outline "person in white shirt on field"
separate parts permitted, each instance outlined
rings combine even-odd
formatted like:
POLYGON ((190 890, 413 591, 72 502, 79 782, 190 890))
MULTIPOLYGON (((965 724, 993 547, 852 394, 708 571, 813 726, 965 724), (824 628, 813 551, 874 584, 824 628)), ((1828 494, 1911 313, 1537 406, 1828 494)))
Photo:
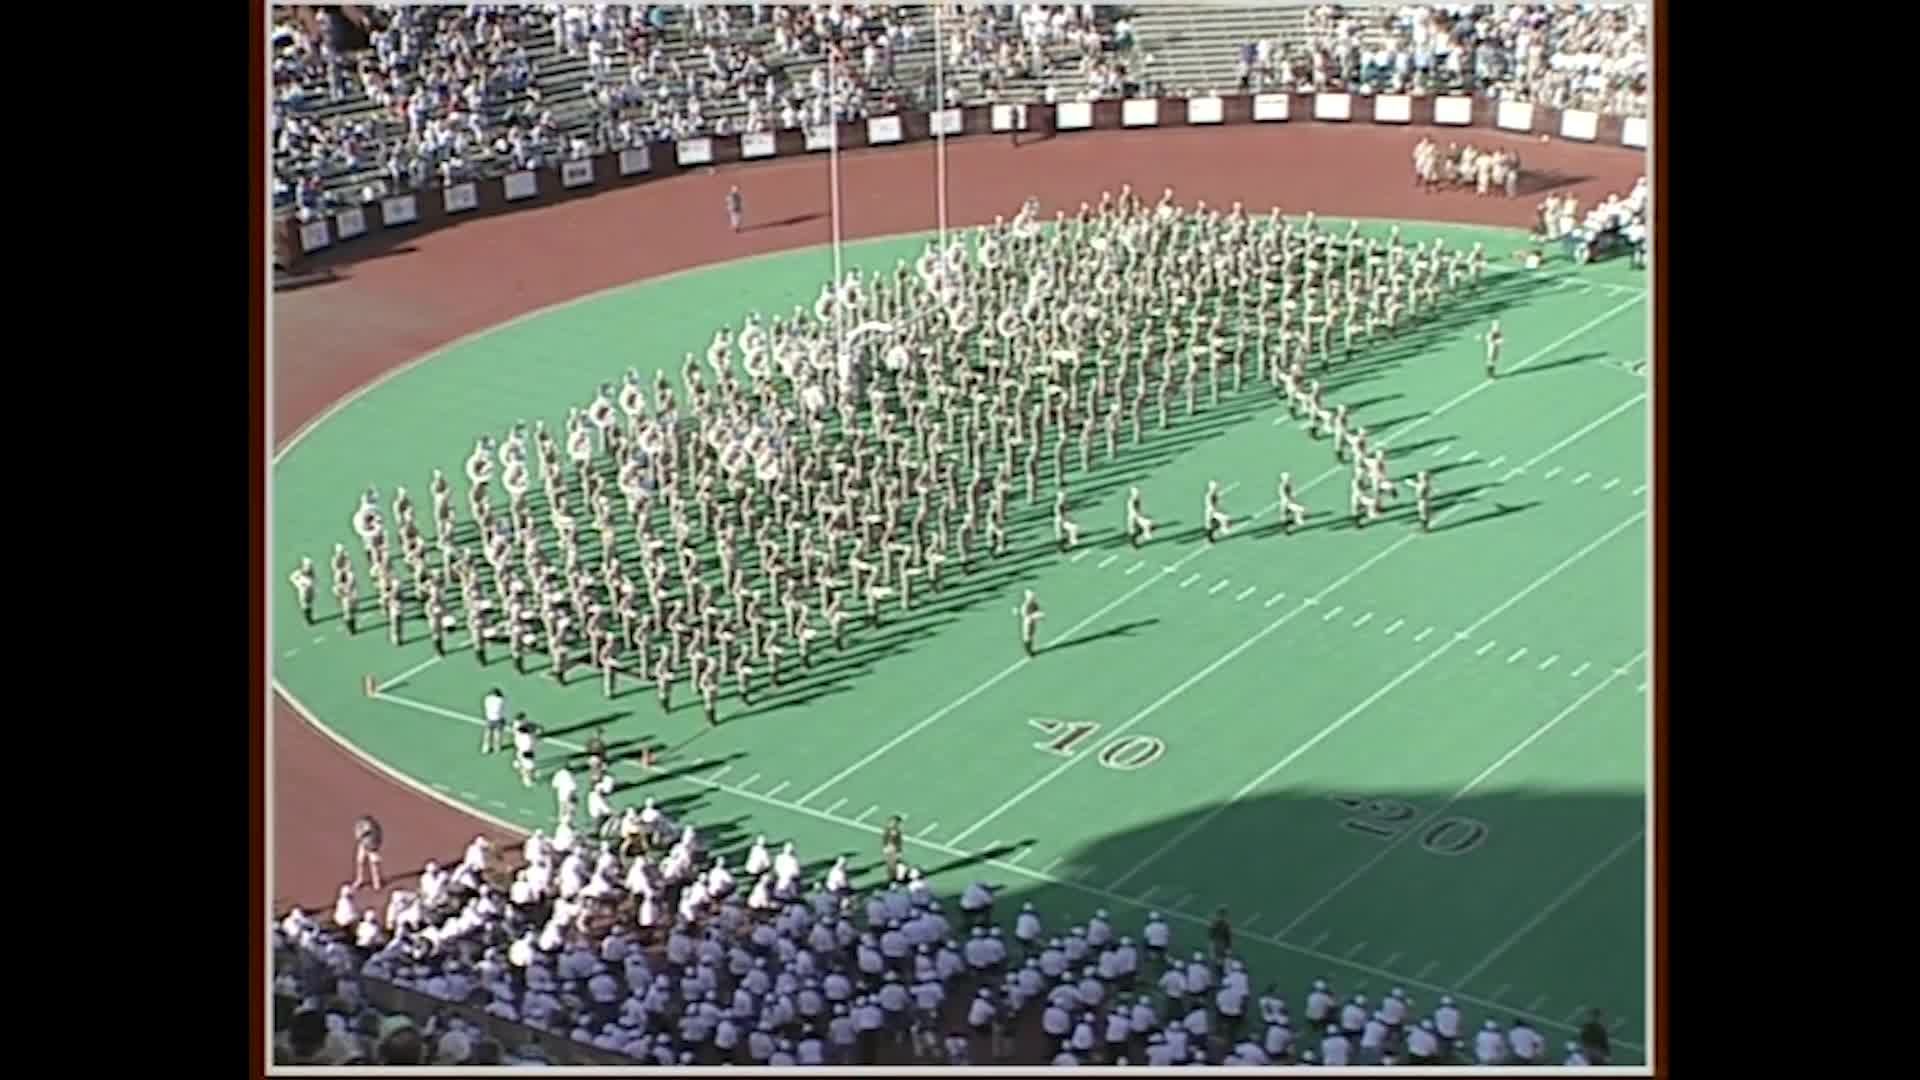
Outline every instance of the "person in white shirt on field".
POLYGON ((1436 1032, 1441 1039, 1450 1044, 1457 1044, 1461 1037, 1460 1027, 1461 1013, 1450 996, 1443 996, 1432 1017, 1436 1032))
POLYGON ((1507 1060, 1507 1041, 1497 1022, 1490 1019, 1485 1021, 1483 1027, 1476 1035, 1474 1049, 1477 1062, 1482 1065, 1496 1065, 1505 1064, 1507 1060))
POLYGON ((556 816, 563 821, 569 820, 574 812, 574 799, 577 792, 578 782, 568 767, 561 765, 552 777, 551 783, 556 799, 556 816))
POLYGON ((1545 1050, 1544 1038, 1522 1019, 1515 1019, 1507 1034, 1507 1041, 1512 1054, 1512 1060, 1518 1064, 1542 1064, 1545 1050))
POLYGON ((485 725, 481 747, 482 754, 491 754, 502 750, 507 723, 507 699, 501 690, 494 688, 483 699, 482 708, 485 725))
POLYGON ((1321 1045, 1320 1055, 1325 1064, 1332 1067, 1340 1067, 1349 1065, 1350 1042, 1337 1025, 1327 1025, 1321 1045))

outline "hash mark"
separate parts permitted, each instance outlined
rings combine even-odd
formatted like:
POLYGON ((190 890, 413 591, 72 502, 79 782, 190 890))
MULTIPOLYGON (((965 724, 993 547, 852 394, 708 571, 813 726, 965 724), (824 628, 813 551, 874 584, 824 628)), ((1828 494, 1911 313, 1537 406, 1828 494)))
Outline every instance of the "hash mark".
POLYGON ((765 793, 763 797, 771 799, 778 795, 779 792, 790 785, 790 781, 782 781, 781 783, 765 793))
POLYGON ((1345 954, 1349 960, 1359 954, 1365 948, 1368 943, 1363 941, 1350 948, 1345 954))
POLYGON ((1415 978, 1417 980, 1422 980, 1437 966, 1437 962, 1430 961, 1417 972, 1415 978))
POLYGON ((1573 483, 1576 485, 1582 484, 1592 476, 1591 472, 1584 472, 1574 479, 1573 483))
POLYGON ((1644 681, 1636 688, 1636 692, 1644 693, 1648 688, 1648 682, 1644 681))
POLYGON ((489 804, 494 807, 501 809, 507 809, 507 805, 502 802, 497 800, 488 800, 489 804))
POLYGON ((1538 666, 1538 670, 1544 671, 1551 667, 1559 658, 1559 654, 1555 654, 1549 657, 1538 666))
POLYGON ((1438 457, 1445 456, 1450 449, 1450 444, 1443 444, 1435 449, 1433 456, 1438 457))
POLYGON ((1502 482, 1508 481, 1526 471, 1522 468, 1516 467, 1507 471, 1502 478, 1502 482))
POLYGON ((1526 1011, 1532 1013, 1538 1013, 1547 1003, 1550 1000, 1548 996, 1542 995, 1530 1003, 1526 1011))
POLYGON ((878 805, 876 804, 869 807, 853 820, 857 824, 863 822, 865 818, 879 809, 878 805))
POLYGON ((1644 494, 1647 490, 1647 486, 1643 484, 1635 488, 1631 494, 1637 496, 1644 494))
POLYGON ((1235 597, 1235 601, 1241 601, 1257 590, 1257 586, 1249 586, 1235 597))
POLYGON ((1570 673, 1570 678, 1577 678, 1591 666, 1591 661, 1584 662, 1576 668, 1570 673))
POLYGON ((1413 640, 1416 643, 1422 641, 1433 632, 1434 627, 1430 626, 1420 632, 1413 640))
POLYGON ((1490 999, 1498 1003, 1501 997, 1511 989, 1511 984, 1501 984, 1490 996, 1490 999))
POLYGON ((1267 601, 1263 606, 1269 608, 1273 606, 1286 596, 1286 593, 1282 592, 1276 594, 1267 601))
POLYGON ((1363 626, 1373 618, 1373 612, 1367 612, 1352 624, 1353 628, 1357 629, 1363 626))
POLYGON ((1463 463, 1470 462, 1476 458, 1478 454, 1478 450, 1470 450, 1458 460, 1463 463))
POLYGON ((317 636, 312 639, 312 644, 318 645, 324 642, 325 638, 322 636, 317 636))
POLYGON ((1547 480, 1551 480, 1565 469, 1560 466, 1556 466, 1545 473, 1543 478, 1547 480))
POLYGON ((1146 891, 1136 898, 1138 902, 1145 904, 1151 896, 1159 890, 1159 886, 1151 886, 1146 891))
POLYGON ((922 839, 933 833, 939 824, 935 822, 930 824, 914 836, 922 839))
POLYGON ((1144 568, 1145 564, 1143 560, 1132 565, 1125 573, 1126 576, 1130 576, 1144 568))
MULTIPOLYGON (((763 774, 757 772, 741 783, 740 787, 747 788, 751 788, 752 784, 763 774)), ((698 763, 694 763, 696 768, 698 763)))
POLYGON ((1510 664, 1514 663, 1527 653, 1528 649, 1523 646, 1507 658, 1507 663, 1510 664))
POLYGON ((1046 874, 1050 872, 1064 860, 1064 857, 1056 857, 1043 868, 1041 873, 1046 874))
MULTIPOLYGON (((719 778, 731 769, 731 765, 725 765, 719 770, 709 775, 707 779, 711 781, 718 781, 719 778)), ((697 761, 694 766, 698 767, 697 761)))
POLYGON ((1070 562, 1077 563, 1086 557, 1090 552, 1083 550, 1073 556, 1070 560, 1070 562))
POLYGON ((1226 579, 1220 579, 1213 587, 1208 590, 1208 595, 1214 595, 1226 587, 1230 582, 1226 579))
POLYGON ((1097 565, 1096 569, 1103 569, 1118 559, 1117 555, 1110 554, 1097 565))
POLYGON ((1320 944, 1329 936, 1329 932, 1324 931, 1309 944, 1309 949, 1317 949, 1320 944))
POLYGON ((843 797, 826 809, 825 813, 831 815, 841 806, 849 800, 843 797))
POLYGON ((1329 621, 1335 617, 1337 617, 1344 608, 1344 605, 1336 605, 1323 616, 1323 622, 1329 621))
POLYGON ((1171 906, 1176 910, 1183 910, 1188 902, 1193 899, 1193 894, 1183 894, 1180 899, 1171 906))
POLYGON ((1507 459, 1505 455, 1501 455, 1487 463, 1489 468, 1494 468, 1505 462, 1507 459))
POLYGON ((1395 952, 1388 957, 1382 964, 1383 968, 1391 970, 1394 964, 1400 959, 1403 954, 1399 952, 1395 952))
POLYGON ((1497 643, 1493 640, 1489 640, 1479 649, 1475 653, 1476 656, 1483 656, 1493 649, 1497 643))
POLYGON ((1027 855, 1030 849, 1026 847, 1022 847, 1004 861, 1010 864, 1017 863, 1027 855))
POLYGON ((1602 490, 1605 491, 1610 490, 1621 482, 1619 477, 1612 478, 1603 485, 1602 490))
POLYGON ((1261 917, 1261 912, 1256 912, 1240 923, 1242 930, 1250 926, 1253 922, 1261 917))
MULTIPOLYGON (((1202 575, 1198 573, 1194 573, 1180 583, 1179 587, 1184 589, 1188 587, 1198 580, 1202 575)), ((1169 573, 1172 571, 1169 569, 1169 573)))
POLYGON ((1396 632, 1404 623, 1404 619, 1397 619, 1386 628, 1383 633, 1390 635, 1396 632))

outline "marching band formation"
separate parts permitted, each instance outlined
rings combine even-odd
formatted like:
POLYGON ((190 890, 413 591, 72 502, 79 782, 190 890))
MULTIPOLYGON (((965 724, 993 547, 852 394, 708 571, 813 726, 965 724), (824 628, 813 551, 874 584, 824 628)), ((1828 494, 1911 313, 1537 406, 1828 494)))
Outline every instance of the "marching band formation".
MULTIPOLYGON (((1328 404, 1321 378, 1359 350, 1482 286, 1486 252, 1425 244, 1326 229, 1310 213, 1297 221, 1176 205, 1170 189, 1152 206, 1127 189, 1044 224, 1035 205, 884 272, 826 283, 813 307, 718 331, 702 362, 688 353, 677 386, 664 371, 602 387, 555 432, 541 420, 477 442, 465 464, 465 521, 452 482, 436 468, 428 485, 429 521, 403 487, 383 509, 377 490, 364 492, 351 524, 393 642, 419 617, 440 652, 462 628, 479 660, 503 647, 518 671, 543 652, 553 679, 590 664, 611 696, 621 675, 651 683, 664 709, 684 681, 716 724, 722 680, 731 680, 745 705, 797 665, 810 667, 818 640, 844 648, 853 606, 870 628, 960 571, 1008 551, 1009 500, 1018 488, 1030 506, 1051 486, 1054 541, 1063 552, 1081 542, 1069 483, 1175 419, 1265 383, 1353 468, 1348 511, 1360 525, 1379 518, 1398 490, 1385 456, 1341 404, 1328 404)), ((350 633, 361 608, 360 572, 346 544, 335 545, 326 571, 350 633)), ((1155 525, 1136 486, 1126 497, 1124 535, 1135 545, 1151 542, 1155 525)), ((1232 530, 1218 484, 1208 485, 1200 524, 1210 543, 1232 530)), ((1310 516, 1283 472, 1274 508, 1289 533, 1310 516)), ((308 558, 290 576, 305 617, 313 619, 316 570, 308 558)), ((1423 472, 1409 484, 1422 527, 1431 519, 1432 483, 1423 472)), ((1028 653, 1041 612, 1030 591, 1017 613, 1028 653)))

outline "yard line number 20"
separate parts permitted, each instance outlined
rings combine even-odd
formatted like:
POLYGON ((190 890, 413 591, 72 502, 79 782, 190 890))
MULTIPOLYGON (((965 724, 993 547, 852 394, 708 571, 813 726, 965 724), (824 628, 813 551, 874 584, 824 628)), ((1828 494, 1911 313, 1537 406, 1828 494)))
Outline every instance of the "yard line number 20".
MULTIPOLYGON (((1394 799, 1335 794, 1330 800, 1353 815, 1341 821, 1342 828, 1392 841, 1417 824, 1418 810, 1410 804, 1394 799)), ((1485 824, 1472 818, 1452 816, 1433 821, 1422 829, 1417 838, 1421 848, 1431 854, 1446 856, 1464 855, 1480 847, 1486 839, 1489 831, 1485 824)))
MULTIPOLYGON (((1162 740, 1151 735, 1127 734, 1112 739, 1097 752, 1096 759, 1102 766, 1119 771, 1130 771, 1152 765, 1164 755, 1166 747, 1162 740)), ((1046 740, 1033 744, 1036 749, 1058 756, 1070 758, 1097 736, 1101 725, 1090 721, 1042 717, 1028 719, 1029 725, 1048 736, 1046 740)))

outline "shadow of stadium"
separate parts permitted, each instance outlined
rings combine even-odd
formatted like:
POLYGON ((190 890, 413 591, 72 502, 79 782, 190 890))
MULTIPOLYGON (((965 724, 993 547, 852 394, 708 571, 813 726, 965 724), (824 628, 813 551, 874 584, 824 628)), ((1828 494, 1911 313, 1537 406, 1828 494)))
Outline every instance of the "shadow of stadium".
MULTIPOLYGON (((989 845, 961 852, 934 841, 909 840, 904 861, 928 874, 961 935, 957 894, 975 880, 994 888, 993 919, 1009 933, 1024 904, 1032 903, 1049 935, 1061 935, 1105 909, 1115 933, 1139 941, 1150 910, 1166 918, 1175 956, 1209 948, 1208 924, 1223 906, 1233 930, 1233 953, 1248 962, 1256 991, 1275 986, 1298 1014, 1313 978, 1326 978, 1336 994, 1378 996, 1403 987, 1423 1017, 1450 993, 1464 1011, 1463 1030, 1527 1018, 1559 1048, 1593 1007, 1613 1018, 1617 1039, 1643 1041, 1645 925, 1636 845, 1621 845, 1645 824, 1644 798, 1635 792, 1518 790, 1451 800, 1452 792, 1398 786, 1386 791, 1292 791, 1228 803, 1212 799, 1187 812, 1092 835, 1063 850, 1044 830, 1007 827, 989 845), (1634 887, 1603 892, 1587 879, 1612 854, 1611 873, 1631 877, 1634 887), (1595 908, 1613 894, 1619 903, 1595 908)), ((842 823, 873 835, 828 852, 806 851, 823 869, 837 854, 847 856, 857 890, 876 888, 885 878, 876 826, 842 823)), ((773 844, 781 811, 760 811, 750 804, 727 824, 741 837, 764 833, 773 844)), ((1096 829, 1100 811, 1090 810, 1082 819, 1058 823, 1063 834, 1096 829)), ((1159 967, 1143 962, 1142 990, 1153 993, 1159 967)), ((748 851, 744 844, 725 850, 732 865, 748 851)), ((1640 1059, 1616 1045, 1614 1063, 1640 1059)))

